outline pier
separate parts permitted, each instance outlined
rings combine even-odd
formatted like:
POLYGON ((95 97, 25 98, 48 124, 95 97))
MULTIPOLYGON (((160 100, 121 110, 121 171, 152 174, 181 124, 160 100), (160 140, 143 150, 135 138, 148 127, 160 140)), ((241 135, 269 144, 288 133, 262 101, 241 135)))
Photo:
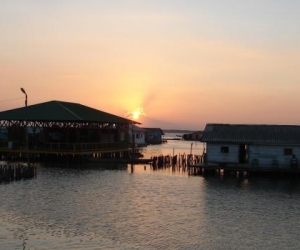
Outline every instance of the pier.
POLYGON ((157 169, 171 167, 176 167, 183 170, 184 171, 188 170, 193 165, 202 163, 205 159, 200 155, 191 154, 187 154, 183 153, 184 154, 172 155, 162 155, 151 157, 151 164, 153 168, 153 169, 157 169))
POLYGON ((275 167, 254 167, 249 164, 223 165, 208 165, 204 163, 198 163, 190 166, 190 172, 196 174, 206 176, 204 175, 227 176, 234 176, 243 178, 246 177, 280 177, 278 178, 285 177, 292 177, 294 178, 300 176, 300 169, 285 168, 275 167))
POLYGON ((202 155, 184 154, 179 154, 173 156, 169 155, 165 155, 155 156, 151 158, 152 160, 151 167, 155 170, 172 167, 174 169, 188 172, 189 175, 212 176, 232 176, 242 178, 261 177, 292 178, 296 178, 300 177, 300 168, 286 168, 278 166, 266 167, 258 167, 251 164, 223 164, 209 165, 204 161, 204 157, 202 155))

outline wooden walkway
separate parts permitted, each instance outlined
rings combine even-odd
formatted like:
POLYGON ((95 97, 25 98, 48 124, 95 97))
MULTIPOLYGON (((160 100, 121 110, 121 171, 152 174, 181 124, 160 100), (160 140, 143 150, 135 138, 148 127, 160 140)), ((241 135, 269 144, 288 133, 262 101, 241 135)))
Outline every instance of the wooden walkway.
POLYGON ((0 147, 0 158, 4 160, 11 161, 29 161, 26 159, 30 158, 30 161, 36 162, 61 161, 65 161, 80 162, 87 158, 129 158, 130 153, 132 153, 132 149, 123 143, 72 143, 68 144, 60 143, 48 143, 50 144, 45 144, 41 147, 29 147, 28 149, 25 147, 0 147))
POLYGON ((275 177, 300 177, 300 168, 289 168, 285 167, 277 166, 268 167, 254 166, 250 164, 227 164, 219 165, 221 164, 210 165, 206 164, 203 160, 204 158, 198 155, 193 155, 189 154, 185 155, 179 155, 172 156, 168 155, 162 155, 152 158, 152 167, 155 169, 166 168, 171 167, 175 167, 184 171, 188 171, 189 175, 200 175, 205 176, 209 175, 224 176, 252 177, 256 176, 275 177))
POLYGON ((241 164, 223 165, 225 166, 219 165, 208 165, 202 162, 200 163, 193 164, 189 166, 190 170, 201 175, 207 175, 205 174, 213 175, 211 174, 220 175, 225 175, 248 176, 300 176, 300 168, 289 168, 277 166, 275 167, 263 167, 253 166, 249 164, 241 164))
POLYGON ((24 146, 16 146, 12 147, 4 146, 0 147, 0 153, 13 154, 20 153, 25 154, 29 153, 34 155, 35 154, 68 154, 73 155, 75 154, 80 155, 84 155, 96 153, 124 152, 132 150, 127 144, 116 142, 111 143, 44 143, 39 146, 29 147, 28 149, 24 146))

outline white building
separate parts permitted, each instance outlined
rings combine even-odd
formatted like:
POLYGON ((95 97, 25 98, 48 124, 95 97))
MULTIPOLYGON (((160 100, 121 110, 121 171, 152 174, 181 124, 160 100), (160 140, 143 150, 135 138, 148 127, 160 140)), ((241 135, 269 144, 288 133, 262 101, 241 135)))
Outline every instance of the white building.
POLYGON ((129 125, 129 140, 131 144, 134 141, 136 147, 146 146, 145 137, 145 129, 139 127, 135 125, 129 125))
POLYGON ((290 162, 293 155, 300 159, 300 126, 292 125, 268 125, 216 124, 207 124, 202 136, 201 141, 206 143, 206 152, 205 161, 207 165, 221 165, 226 166, 244 164, 250 167, 269 168, 290 168, 290 162))

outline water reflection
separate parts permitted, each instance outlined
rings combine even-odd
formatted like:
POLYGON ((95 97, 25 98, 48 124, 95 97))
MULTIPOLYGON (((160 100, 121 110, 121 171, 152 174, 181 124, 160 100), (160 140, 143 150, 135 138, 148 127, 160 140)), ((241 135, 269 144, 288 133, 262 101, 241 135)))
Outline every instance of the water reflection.
POLYGON ((196 141, 173 140, 170 140, 166 143, 165 143, 157 145, 150 145, 146 147, 141 149, 142 153, 144 156, 144 158, 150 158, 154 156, 167 155, 174 156, 172 155, 186 154, 190 154, 191 150, 191 144, 193 144, 192 153, 193 154, 198 155, 202 155, 204 147, 203 143, 196 141))
POLYGON ((128 171, 132 172, 130 173, 148 174, 167 175, 175 175, 179 176, 188 177, 190 174, 187 168, 176 166, 164 167, 160 168, 154 167, 150 164, 145 164, 143 165, 129 165, 128 171))
MULTIPOLYGON (((295 238, 294 229, 300 227, 294 218, 299 218, 300 213, 296 208, 299 204, 299 185, 295 185, 295 181, 287 180, 258 179, 240 180, 233 178, 220 179, 211 177, 212 178, 205 178, 205 193, 204 197, 206 214, 210 222, 207 226, 207 229, 216 240, 215 244, 219 249, 224 244, 232 245, 230 241, 238 242, 243 245, 243 249, 278 249, 285 248, 288 241, 289 249, 295 248, 299 242, 295 238), (289 189, 292 184, 293 190, 293 194, 291 197, 289 189), (229 238, 225 236, 233 235, 229 238)), ((232 249, 239 249, 241 245, 237 245, 232 249)))
POLYGON ((299 244, 299 227, 300 185, 293 180, 258 178, 238 178, 231 176, 220 178, 216 176, 192 176, 181 168, 170 168, 154 169, 149 165, 128 165, 119 168, 90 164, 72 167, 42 165, 38 167, 38 178, 27 181, 13 182, 7 185, 0 184, 1 199, 0 204, 0 231, 1 249, 147 249, 278 249, 297 249, 299 244))

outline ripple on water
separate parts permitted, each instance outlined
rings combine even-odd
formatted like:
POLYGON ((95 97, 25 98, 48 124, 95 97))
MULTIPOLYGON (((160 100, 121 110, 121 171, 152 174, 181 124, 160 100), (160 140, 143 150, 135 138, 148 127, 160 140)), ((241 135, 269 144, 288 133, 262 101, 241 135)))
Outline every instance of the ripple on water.
POLYGON ((282 181, 251 180, 241 182, 234 178, 224 179, 196 177, 190 177, 186 174, 175 175, 171 172, 153 172, 149 169, 145 170, 143 166, 137 166, 134 172, 128 171, 110 171, 91 168, 83 169, 60 169, 40 167, 38 171, 38 178, 32 180, 16 182, 0 186, 1 197, 0 210, 0 233, 1 247, 5 249, 23 249, 25 244, 26 249, 183 249, 242 249, 273 249, 279 247, 292 249, 299 244, 299 227, 297 222, 300 215, 298 208, 300 204, 298 185, 282 181))

